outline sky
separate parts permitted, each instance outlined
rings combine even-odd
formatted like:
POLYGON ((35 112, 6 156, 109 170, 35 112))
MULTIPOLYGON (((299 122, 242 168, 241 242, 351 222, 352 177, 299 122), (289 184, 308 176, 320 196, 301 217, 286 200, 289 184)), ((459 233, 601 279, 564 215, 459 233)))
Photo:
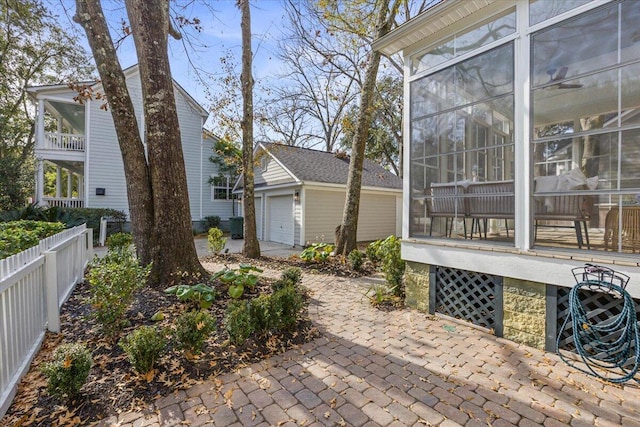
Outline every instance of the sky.
MULTIPOLYGON (((220 58, 230 50, 235 53, 236 63, 240 65, 241 40, 240 13, 235 0, 199 0, 193 1, 181 0, 180 3, 190 3, 189 7, 178 12, 189 18, 199 18, 202 29, 200 33, 191 30, 193 44, 185 48, 183 41, 170 40, 169 56, 173 78, 204 107, 209 109, 210 101, 206 95, 205 87, 194 70, 194 66, 216 75, 221 75, 220 58), (189 55, 185 54, 185 49, 189 50, 189 55)), ((254 55, 254 79, 264 81, 273 80, 283 65, 276 57, 277 40, 282 37, 282 28, 285 17, 284 7, 281 0, 259 0, 251 2, 252 34, 252 48, 254 55)), ((81 45, 90 53, 83 29, 71 20, 75 10, 75 0, 48 0, 50 9, 59 16, 60 26, 76 31, 82 40, 81 45)), ((121 23, 126 14, 123 0, 102 0, 103 8, 110 25, 120 34, 121 23)), ((133 40, 130 36, 118 48, 118 55, 123 69, 133 65, 137 62, 133 40)), ((200 73, 201 78, 209 79, 205 73, 200 73)))

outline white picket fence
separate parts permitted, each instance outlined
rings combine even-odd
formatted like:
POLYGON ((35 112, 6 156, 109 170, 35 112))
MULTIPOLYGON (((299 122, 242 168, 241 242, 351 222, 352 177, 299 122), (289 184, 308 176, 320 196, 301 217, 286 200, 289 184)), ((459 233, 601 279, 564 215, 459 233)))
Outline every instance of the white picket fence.
POLYGON ((60 332, 60 308, 70 295, 76 284, 83 279, 84 269, 91 258, 93 245, 92 231, 83 224, 40 241, 39 245, 0 261, 0 419, 4 416, 15 394, 21 377, 26 373, 44 338, 47 329, 53 332, 60 332))

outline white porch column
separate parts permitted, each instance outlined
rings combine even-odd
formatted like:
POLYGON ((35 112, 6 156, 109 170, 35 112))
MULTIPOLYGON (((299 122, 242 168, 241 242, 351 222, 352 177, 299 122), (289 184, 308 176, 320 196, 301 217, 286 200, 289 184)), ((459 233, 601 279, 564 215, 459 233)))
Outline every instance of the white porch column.
POLYGON ((78 198, 80 199, 84 199, 84 176, 82 175, 78 175, 78 198))
POLYGON ((36 138, 36 147, 43 148, 45 147, 44 138, 44 114, 45 110, 44 105, 44 101, 39 99, 38 104, 37 115, 36 138))
POLYGON ((68 169, 67 178, 67 190, 66 197, 70 199, 71 197, 72 199, 72 188, 73 176, 74 174, 69 170, 68 169))
POLYGON ((43 204, 43 198, 44 176, 44 169, 43 160, 40 158, 38 158, 36 168, 36 186, 35 203, 38 207, 43 204))
POLYGON ((60 166, 56 166, 56 186, 55 197, 60 199, 61 195, 61 186, 62 172, 60 166))

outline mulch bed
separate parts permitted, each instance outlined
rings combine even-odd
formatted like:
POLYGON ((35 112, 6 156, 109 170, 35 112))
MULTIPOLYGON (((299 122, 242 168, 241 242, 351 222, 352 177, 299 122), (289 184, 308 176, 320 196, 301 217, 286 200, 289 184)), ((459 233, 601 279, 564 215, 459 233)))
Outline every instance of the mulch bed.
MULTIPOLYGON (((249 338, 242 346, 231 345, 221 323, 229 300, 226 290, 220 290, 215 304, 209 310, 218 320, 218 329, 208 341, 204 351, 199 357, 187 358, 185 353, 174 348, 171 340, 165 353, 159 360, 153 377, 144 377, 135 373, 119 345, 106 339, 100 332, 100 326, 90 317, 89 286, 81 282, 62 308, 61 334, 47 333, 45 340, 28 373, 22 381, 12 406, 0 422, 1 426, 44 426, 89 425, 107 417, 128 411, 148 408, 153 401, 176 390, 185 389, 207 380, 293 348, 317 338, 320 334, 306 316, 291 330, 266 336, 249 338), (76 401, 68 402, 49 396, 46 390, 46 379, 40 372, 41 363, 50 360, 56 346, 68 342, 85 342, 93 354, 93 365, 88 380, 76 401)), ((153 324, 169 328, 176 317, 189 308, 174 297, 146 287, 137 296, 128 313, 130 324, 121 336, 143 325, 153 324), (150 318, 159 311, 165 314, 164 320, 154 323, 150 318)), ((262 257, 258 260, 246 260, 242 256, 229 254, 205 257, 201 261, 229 264, 244 262, 257 266, 281 271, 289 267, 301 267, 305 274, 331 274, 343 277, 354 277, 375 274, 374 266, 368 265, 360 272, 351 271, 345 263, 338 260, 321 264, 308 264, 295 257, 288 259, 262 257)), ((270 279, 262 279, 256 287, 244 293, 248 298, 271 292, 270 279)))

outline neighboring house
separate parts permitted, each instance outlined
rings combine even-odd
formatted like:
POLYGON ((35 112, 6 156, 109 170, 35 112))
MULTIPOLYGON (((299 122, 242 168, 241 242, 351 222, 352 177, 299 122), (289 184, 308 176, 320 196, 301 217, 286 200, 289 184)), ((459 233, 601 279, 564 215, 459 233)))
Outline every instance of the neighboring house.
MULTIPOLYGON (((28 88, 37 105, 36 141, 35 154, 37 160, 36 177, 36 201, 39 205, 118 209, 129 213, 123 164, 111 112, 104 108, 105 100, 86 101, 82 104, 73 100, 77 93, 66 85, 51 85, 28 88), (44 188, 45 165, 54 167, 57 172, 55 192, 46 195, 44 188)), ((186 169, 191 213, 193 221, 197 222, 208 216, 216 215, 227 221, 233 214, 233 203, 230 190, 233 183, 219 181, 214 188, 209 182, 210 178, 218 176, 217 168, 210 160, 216 136, 202 130, 208 114, 184 89, 174 82, 174 87, 186 169)), ((137 65, 127 68, 124 72, 144 143, 144 118, 139 70, 137 65)), ((88 82, 94 93, 103 92, 99 82, 88 82)))
MULTIPOLYGON (((303 246, 309 243, 334 243, 336 227, 341 224, 346 192, 349 164, 349 158, 345 155, 272 143, 259 143, 254 152, 256 166, 254 167, 256 219, 258 239, 286 244, 303 246)), ((357 241, 371 241, 399 234, 401 229, 401 182, 399 178, 372 161, 365 160, 362 178, 362 186, 357 237, 357 241)), ((243 181, 241 176, 234 188, 235 192, 242 193, 243 181)))
MULTIPOLYGON (((640 1, 491 0, 445 0, 375 42, 374 48, 386 55, 402 52, 405 66, 404 139, 403 258, 408 261, 407 302, 413 306, 467 320, 513 340, 549 350, 556 349, 557 327, 567 317, 568 291, 575 283, 571 270, 594 262, 631 276, 627 290, 636 299, 640 298, 640 67, 640 1)), ((587 308, 610 315, 611 300, 594 295, 587 308)))

